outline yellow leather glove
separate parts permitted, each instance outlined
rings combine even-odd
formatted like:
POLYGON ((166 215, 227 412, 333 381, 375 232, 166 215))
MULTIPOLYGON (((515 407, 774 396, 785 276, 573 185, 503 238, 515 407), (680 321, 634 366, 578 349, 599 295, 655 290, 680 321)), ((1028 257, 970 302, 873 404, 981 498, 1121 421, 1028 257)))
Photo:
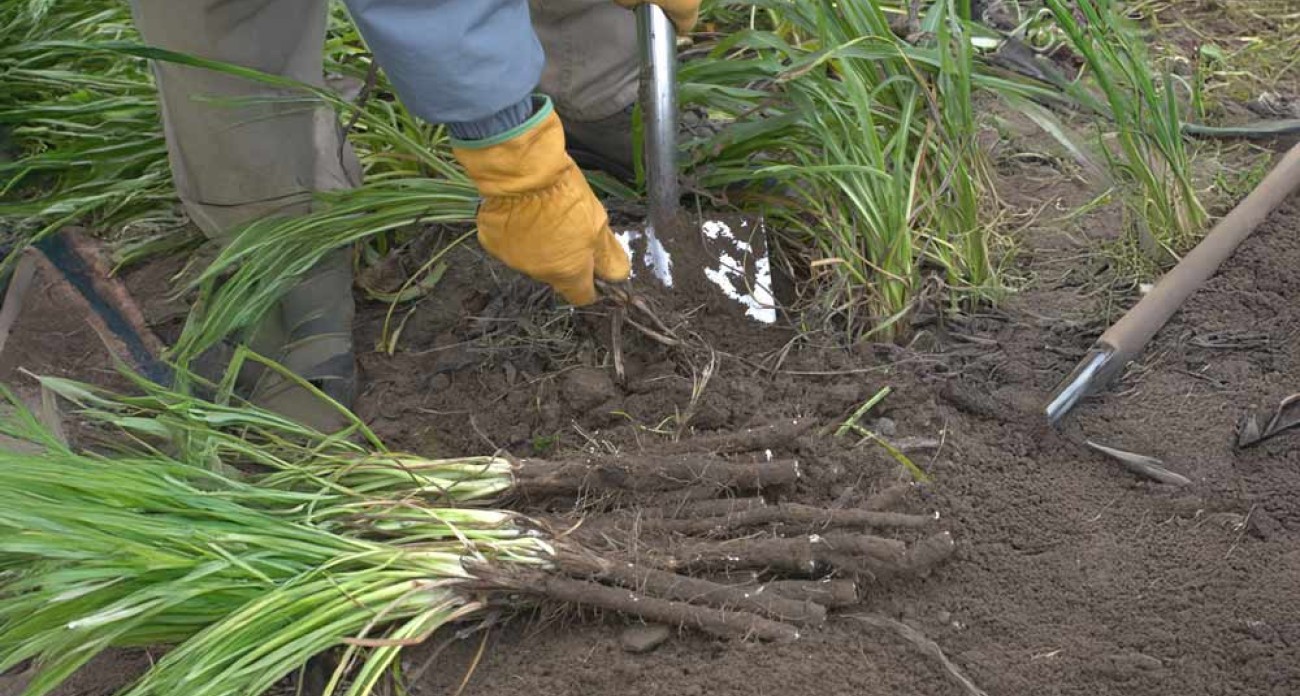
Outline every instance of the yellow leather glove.
POLYGON ((613 0, 618 4, 628 9, 632 9, 639 5, 648 3, 657 5, 662 8, 674 24, 679 34, 684 34, 690 31, 698 20, 700 0, 613 0))
POLYGON ((575 306, 595 302, 594 277, 613 282, 625 280, 630 274, 630 260, 609 228, 607 213, 573 160, 567 155, 561 122, 547 98, 529 120, 512 130, 485 141, 453 141, 453 153, 476 185, 483 199, 477 214, 479 240, 484 249, 513 269, 550 285, 575 306))

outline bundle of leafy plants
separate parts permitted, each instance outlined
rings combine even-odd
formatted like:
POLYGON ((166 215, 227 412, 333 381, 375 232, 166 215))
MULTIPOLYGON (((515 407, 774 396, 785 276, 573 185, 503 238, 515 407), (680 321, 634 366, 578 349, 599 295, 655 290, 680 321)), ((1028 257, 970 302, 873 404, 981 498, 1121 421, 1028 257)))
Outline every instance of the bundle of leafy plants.
MULTIPOLYGON (((839 575, 854 603, 853 577, 882 579, 926 572, 953 550, 947 533, 930 534, 938 517, 885 511, 833 510, 764 500, 796 484, 801 474, 795 460, 729 461, 704 453, 690 457, 614 457, 566 461, 512 460, 490 456, 438 460, 390 451, 359 421, 348 434, 327 436, 243 403, 201 400, 136 378, 132 395, 116 394, 65 379, 43 378, 43 387, 75 406, 85 446, 69 447, 8 393, 0 450, 0 672, 26 669, 25 696, 46 695, 97 654, 112 647, 169 648, 123 694, 260 695, 327 650, 338 656, 326 693, 369 694, 383 678, 399 678, 397 655, 449 623, 472 621, 490 607, 506 610, 538 602, 579 604, 724 636, 793 641, 828 615, 824 583, 798 580, 766 584, 767 579, 839 575), (549 500, 588 501, 577 515, 552 511, 549 500), (895 529, 915 540, 864 534, 863 529, 895 529), (734 580, 705 580, 697 572, 725 578, 728 570, 741 570, 734 580)), ((788 428, 754 432, 749 448, 769 449, 790 438, 788 428)))

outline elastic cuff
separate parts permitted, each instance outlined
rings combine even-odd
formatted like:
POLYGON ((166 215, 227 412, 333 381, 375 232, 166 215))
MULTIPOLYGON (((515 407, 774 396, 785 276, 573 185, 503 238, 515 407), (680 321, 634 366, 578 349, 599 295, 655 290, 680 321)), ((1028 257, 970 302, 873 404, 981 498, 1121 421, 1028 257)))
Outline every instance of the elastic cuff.
POLYGON ((539 95, 535 97, 529 97, 517 104, 501 111, 485 120, 466 123, 447 124, 452 137, 452 146, 464 149, 482 149, 508 141, 531 129, 552 113, 554 107, 549 97, 539 95))

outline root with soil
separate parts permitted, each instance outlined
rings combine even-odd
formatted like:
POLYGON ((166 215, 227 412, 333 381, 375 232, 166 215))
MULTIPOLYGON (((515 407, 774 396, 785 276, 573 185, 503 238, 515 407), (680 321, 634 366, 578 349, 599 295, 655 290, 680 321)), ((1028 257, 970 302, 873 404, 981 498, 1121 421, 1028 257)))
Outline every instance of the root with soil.
MULTIPOLYGON (((829 607, 855 603, 858 582, 924 574, 949 556, 955 545, 947 532, 931 532, 914 542, 864 534, 824 530, 872 528, 920 531, 935 527, 938 517, 879 510, 836 510, 764 499, 797 484, 800 464, 790 459, 745 464, 696 453, 665 457, 623 457, 567 462, 525 461, 517 464, 518 490, 527 496, 581 495, 608 501, 607 493, 713 490, 718 497, 659 508, 639 508, 625 497, 614 509, 584 517, 558 538, 553 570, 591 586, 624 588, 619 594, 602 590, 578 601, 651 620, 672 623, 723 636, 747 635, 767 639, 789 639, 798 635, 792 626, 822 623, 829 607), (774 585, 753 585, 753 578, 828 578, 841 577, 831 582, 784 580, 774 585), (708 580, 700 575, 731 579, 744 570, 742 582, 708 580), (728 497, 743 493, 759 493, 752 497, 728 497)), ((535 595, 573 602, 577 585, 550 582, 536 585, 535 595)), ((759 428, 759 445, 776 444, 768 437, 782 428, 759 428)), ((505 583, 517 591, 528 586, 527 581, 511 577, 505 583)), ((549 518, 546 527, 563 528, 567 518, 549 518)), ((706 451, 718 447, 718 440, 700 438, 706 451)), ((733 451, 744 449, 740 438, 730 438, 733 451)), ((674 449, 682 450, 696 441, 685 441, 674 449)))
MULTIPOLYGON (((926 573, 949 556, 955 544, 947 532, 932 532, 938 517, 880 510, 822 508, 766 499, 792 488, 800 479, 800 465, 794 459, 744 463, 705 454, 679 454, 667 456, 606 457, 564 462, 525 460, 515 464, 516 494, 527 502, 583 497, 613 508, 576 518, 546 517, 540 527, 568 531, 547 533, 557 544, 550 571, 491 577, 493 583, 541 598, 590 605, 649 620, 689 627, 720 636, 785 640, 797 637, 796 626, 822 624, 830 607, 856 603, 858 583, 926 573), (667 495, 684 491, 712 491, 713 498, 660 507, 638 508, 636 493, 667 495), (911 543, 897 539, 829 529, 896 529, 925 536, 911 543), (755 578, 822 578, 755 583, 755 578)), ((774 444, 773 433, 788 437, 788 428, 768 427, 727 439, 725 450, 743 451, 745 438, 762 446, 774 444)), ((699 438, 705 451, 720 447, 717 438, 699 438)), ((683 452, 697 441, 684 441, 672 449, 683 452)))
POLYGON ((78 453, 42 433, 33 417, 0 423, 0 432, 43 446, 44 453, 0 452, 0 567, 18 569, 10 604, 0 607, 0 669, 34 659, 36 679, 64 679, 74 662, 116 644, 170 644, 176 646, 142 678, 138 694, 172 694, 195 673, 213 676, 197 694, 259 693, 327 648, 343 651, 332 684, 351 679, 354 693, 369 693, 393 664, 399 648, 423 642, 441 626, 471 619, 490 608, 545 604, 577 605, 729 638, 789 641, 824 622, 830 609, 856 604, 858 584, 926 573, 952 552, 952 538, 933 529, 938 517, 887 510, 829 510, 782 500, 802 482, 802 464, 773 455, 803 424, 786 423, 720 439, 678 442, 670 454, 511 461, 493 456, 438 461, 385 452, 314 434, 257 411, 202 402, 143 383, 147 396, 120 398, 86 385, 47 378, 44 385, 79 404, 89 421, 128 432, 140 449, 120 460, 78 453), (119 627, 143 597, 165 597, 140 623, 119 627), (512 500, 516 510, 486 509, 487 503, 512 500), (745 458, 723 458, 715 452, 741 453, 759 447, 745 458), (102 577, 131 578, 130 582, 100 585, 102 577), (557 509, 556 500, 584 502, 557 509))

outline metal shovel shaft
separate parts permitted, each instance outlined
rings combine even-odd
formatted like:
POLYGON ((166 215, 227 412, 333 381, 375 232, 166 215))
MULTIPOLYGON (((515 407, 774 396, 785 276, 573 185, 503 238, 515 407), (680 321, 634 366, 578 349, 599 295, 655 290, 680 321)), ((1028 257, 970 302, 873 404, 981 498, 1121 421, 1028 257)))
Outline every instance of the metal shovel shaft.
POLYGON ((675 29, 665 13, 656 5, 645 3, 638 6, 636 11, 642 70, 640 84, 644 134, 644 150, 650 223, 657 230, 671 230, 671 221, 676 217, 679 202, 676 137, 678 118, 676 91, 676 46, 675 29))

